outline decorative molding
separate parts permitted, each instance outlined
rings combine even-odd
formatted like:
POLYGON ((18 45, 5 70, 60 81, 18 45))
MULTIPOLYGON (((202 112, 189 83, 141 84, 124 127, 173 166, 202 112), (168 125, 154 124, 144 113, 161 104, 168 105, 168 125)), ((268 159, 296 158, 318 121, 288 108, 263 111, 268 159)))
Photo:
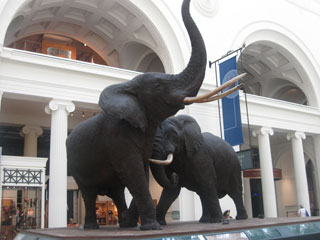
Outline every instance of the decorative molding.
MULTIPOLYGON (((319 123, 320 119, 320 113, 319 109, 309 106, 301 105, 269 98, 247 94, 247 100, 249 116, 250 120, 250 124, 252 128, 264 126, 270 127, 274 129, 280 129, 289 132, 298 131, 306 133, 306 135, 315 134, 320 134, 320 127, 319 123), (305 124, 301 124, 302 121, 305 124)), ((247 124, 246 105, 244 96, 240 98, 242 119, 242 123, 247 124)))
POLYGON ((218 11, 218 1, 216 0, 195 0, 193 1, 192 1, 195 8, 203 15, 207 17, 215 17, 218 11))
POLYGON ((43 132, 42 128, 35 126, 25 125, 27 126, 23 127, 20 133, 22 136, 27 135, 33 132, 35 133, 37 137, 41 136, 43 133, 43 132))
POLYGON ((0 167, 11 168, 23 168, 25 169, 27 165, 28 167, 28 169, 43 169, 46 167, 46 163, 48 159, 48 158, 31 157, 11 156, 5 155, 3 155, 1 156, 0 167))
POLYGON ((60 107, 64 108, 67 113, 68 114, 74 111, 75 110, 75 106, 72 102, 63 100, 54 99, 49 102, 49 104, 45 107, 45 111, 47 114, 51 114, 52 111, 57 111, 60 107))
POLYGON ((261 127, 254 129, 252 132, 253 136, 255 137, 259 135, 260 134, 265 135, 267 134, 272 136, 274 133, 273 129, 269 127, 261 127))
POLYGON ((18 185, 21 184, 40 185, 42 184, 41 180, 41 176, 43 172, 42 170, 19 169, 10 169, 4 168, 3 171, 3 179, 2 183, 3 185, 8 184, 14 184, 18 185))
POLYGON ((287 140, 290 141, 292 139, 306 139, 306 136, 304 132, 301 132, 298 131, 294 132, 287 134, 287 140))

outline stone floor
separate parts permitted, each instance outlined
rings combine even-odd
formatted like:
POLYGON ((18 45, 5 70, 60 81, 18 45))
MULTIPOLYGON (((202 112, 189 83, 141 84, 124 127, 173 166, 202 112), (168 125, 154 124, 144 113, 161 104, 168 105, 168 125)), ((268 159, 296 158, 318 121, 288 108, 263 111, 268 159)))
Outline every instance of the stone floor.
POLYGON ((197 235, 203 233, 209 233, 228 232, 248 229, 268 227, 294 224, 312 222, 320 222, 320 217, 315 217, 303 218, 293 217, 291 218, 279 218, 257 219, 257 218, 245 220, 230 220, 228 224, 217 223, 211 224, 210 223, 206 224, 195 222, 182 222, 172 223, 162 227, 162 230, 142 231, 138 228, 120 228, 116 226, 103 226, 96 230, 86 230, 79 228, 68 228, 46 229, 31 230, 25 231, 30 234, 34 233, 40 236, 57 239, 149 239, 170 237, 188 235, 197 235))

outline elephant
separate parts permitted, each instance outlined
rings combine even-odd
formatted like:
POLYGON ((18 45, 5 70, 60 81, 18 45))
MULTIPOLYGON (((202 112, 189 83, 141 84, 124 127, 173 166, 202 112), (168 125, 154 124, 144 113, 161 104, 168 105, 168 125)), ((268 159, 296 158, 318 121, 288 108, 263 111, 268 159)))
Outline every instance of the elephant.
MULTIPOLYGON (((97 195, 106 195, 112 198, 118 209, 120 227, 136 227, 139 215, 141 219, 140 230, 149 230, 160 229, 160 225, 156 220, 156 210, 149 191, 149 158, 151 157, 153 140, 160 123, 170 116, 175 114, 187 105, 197 102, 213 101, 227 93, 218 93, 228 86, 216 89, 203 96, 196 96, 204 80, 207 60, 205 45, 200 33, 190 14, 189 8, 191 0, 184 0, 181 7, 182 18, 190 39, 192 52, 187 66, 179 74, 151 73, 141 73, 129 81, 108 86, 101 92, 98 104, 102 110, 100 113, 80 123, 71 131, 66 141, 68 169, 75 180, 83 197, 86 211, 84 228, 91 229, 99 228, 96 219, 95 203, 97 195), (129 208, 126 204, 124 194, 124 187, 127 187, 133 198, 129 208)), ((235 91, 231 89, 226 92, 235 91)))
POLYGON ((200 127, 193 117, 186 115, 180 115, 175 117, 171 117, 162 122, 158 129, 154 140, 152 156, 150 167, 153 175, 156 180, 163 188, 159 202, 156 208, 157 220, 162 225, 166 225, 165 216, 171 204, 178 196, 182 187, 186 188, 197 193, 200 198, 203 212, 199 222, 221 222, 222 216, 219 200, 227 194, 232 198, 236 206, 237 214, 236 219, 247 219, 248 217, 243 204, 242 195, 242 184, 240 163, 232 146, 222 139, 210 133, 202 133, 200 127), (173 156, 164 164, 161 159, 163 159, 168 155, 173 156), (161 166, 157 164, 159 162, 166 166, 161 166))

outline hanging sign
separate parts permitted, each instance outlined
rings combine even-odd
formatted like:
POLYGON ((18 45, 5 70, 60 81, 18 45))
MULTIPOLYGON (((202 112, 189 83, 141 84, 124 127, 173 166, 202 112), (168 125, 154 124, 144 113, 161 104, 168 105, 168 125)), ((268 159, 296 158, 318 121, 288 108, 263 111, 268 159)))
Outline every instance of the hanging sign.
MULTIPOLYGON (((223 98, 222 99, 223 122, 224 126, 224 138, 227 142, 233 146, 243 144, 243 139, 241 117, 239 95, 239 91, 235 91, 235 92, 223 98)), ((219 64, 220 76, 220 83, 221 85, 232 79, 234 77, 238 75, 237 71, 236 56, 229 59, 219 64)), ((227 88, 223 91, 229 90, 231 88, 227 88)))

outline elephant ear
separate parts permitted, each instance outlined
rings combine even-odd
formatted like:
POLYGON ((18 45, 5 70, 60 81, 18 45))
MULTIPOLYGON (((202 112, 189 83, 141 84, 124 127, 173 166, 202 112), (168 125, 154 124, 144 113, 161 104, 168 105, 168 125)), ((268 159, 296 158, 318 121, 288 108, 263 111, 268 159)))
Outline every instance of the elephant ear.
MULTIPOLYGON (((184 135, 184 139, 187 157, 190 158, 197 152, 203 143, 203 139, 200 126, 198 124, 192 117, 188 116, 181 116, 182 120, 183 118, 182 125, 182 130, 184 135)), ((179 118, 179 117, 180 116, 176 117, 179 118)))
POLYGON ((120 119, 123 119, 127 121, 133 126, 140 129, 145 132, 147 125, 147 120, 143 108, 140 103, 138 99, 133 92, 129 90, 129 86, 125 84, 115 84, 104 89, 100 95, 99 104, 103 111, 116 117, 120 119))

